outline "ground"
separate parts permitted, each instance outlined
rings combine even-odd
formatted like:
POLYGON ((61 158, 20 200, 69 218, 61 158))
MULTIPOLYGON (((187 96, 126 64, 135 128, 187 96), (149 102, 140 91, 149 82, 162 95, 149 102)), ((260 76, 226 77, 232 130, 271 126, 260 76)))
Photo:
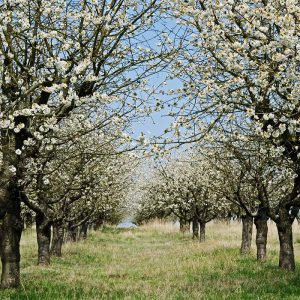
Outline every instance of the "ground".
POLYGON ((299 231, 300 225, 295 225, 295 251, 297 263, 297 269, 295 273, 278 270, 278 243, 274 224, 270 224, 270 233, 268 249, 268 261, 264 264, 258 264, 255 259, 255 246, 253 242, 252 254, 248 257, 240 257, 239 252, 241 224, 234 224, 210 223, 207 229, 207 241, 203 244, 192 240, 189 235, 178 234, 178 229, 170 224, 162 224, 157 223, 135 229, 125 229, 107 228, 100 232, 92 232, 87 240, 82 242, 67 244, 63 250, 63 258, 53 258, 51 267, 40 267, 36 265, 37 258, 35 236, 33 231, 26 231, 22 238, 22 287, 18 290, 12 290, 0 291, 0 299, 28 299, 32 300, 77 299, 160 299, 231 299, 300 299, 300 236, 299 231))

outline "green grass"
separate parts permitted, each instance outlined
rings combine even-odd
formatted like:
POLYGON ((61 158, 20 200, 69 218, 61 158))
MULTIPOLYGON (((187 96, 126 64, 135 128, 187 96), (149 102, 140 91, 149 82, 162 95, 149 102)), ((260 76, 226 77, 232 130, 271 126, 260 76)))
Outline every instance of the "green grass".
POLYGON ((107 228, 101 232, 93 232, 86 241, 65 245, 62 258, 53 258, 51 267, 37 267, 35 236, 33 232, 26 232, 22 239, 22 287, 17 290, 8 290, 0 291, 0 299, 28 299, 32 300, 81 299, 189 299, 300 299, 300 237, 295 226, 295 251, 298 264, 296 273, 280 271, 277 267, 277 255, 278 249, 276 233, 271 225, 268 250, 268 261, 264 264, 258 264, 255 259, 255 247, 249 257, 243 257, 239 256, 240 230, 240 225, 210 224, 207 229, 207 240, 204 244, 191 240, 190 236, 180 234, 170 225, 155 225, 132 230, 120 230, 112 228, 107 228))

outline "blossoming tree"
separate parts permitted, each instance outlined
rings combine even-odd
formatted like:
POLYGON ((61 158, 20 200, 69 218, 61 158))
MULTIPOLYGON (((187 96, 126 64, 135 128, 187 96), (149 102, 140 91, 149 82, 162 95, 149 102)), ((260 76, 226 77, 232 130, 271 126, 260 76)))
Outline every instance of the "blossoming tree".
POLYGON ((182 123, 193 124, 192 128, 197 129, 190 140, 195 140, 211 129, 216 124, 230 118, 238 118, 243 115, 253 122, 256 128, 256 137, 268 140, 271 147, 291 161, 296 175, 293 181, 293 188, 279 201, 278 210, 274 219, 277 225, 280 243, 280 253, 279 266, 284 269, 295 270, 293 247, 292 224, 295 217, 293 212, 299 208, 300 177, 299 160, 300 154, 299 141, 300 124, 299 119, 299 34, 300 10, 298 1, 292 0, 287 1, 271 0, 237 1, 233 0, 219 1, 210 0, 180 1, 174 0, 174 12, 180 22, 190 30, 190 38, 184 51, 174 65, 174 72, 184 80, 184 87, 176 91, 184 102, 180 111, 182 123))
POLYGON ((20 259, 19 244, 22 229, 20 217, 20 202, 24 191, 21 185, 26 175, 25 162, 38 156, 41 145, 46 140, 50 148, 53 143, 52 135, 61 130, 66 119, 76 114, 83 107, 89 108, 89 119, 93 119, 95 125, 90 130, 97 129, 97 117, 101 110, 101 121, 105 116, 107 122, 117 122, 121 118, 137 117, 146 107, 137 90, 145 90, 146 78, 160 69, 164 63, 164 59, 170 53, 161 47, 150 47, 149 39, 155 40, 156 34, 147 34, 160 14, 160 2, 155 0, 129 1, 116 0, 106 1, 49 1, 39 0, 37 1, 0 1, 0 53, 1 59, 0 68, 1 76, 0 119, 1 138, 0 187, 0 215, 1 219, 0 240, 2 267, 1 287, 12 287, 19 286, 19 263, 20 259))
POLYGON ((190 153, 190 157, 185 159, 184 154, 178 158, 171 158, 167 161, 161 162, 156 168, 152 180, 147 182, 148 192, 144 194, 141 200, 141 207, 146 217, 158 216, 165 217, 171 215, 175 216, 182 222, 189 224, 192 222, 193 238, 200 239, 201 243, 205 241, 205 230, 206 224, 217 216, 226 206, 226 202, 222 201, 222 197, 211 188, 210 179, 211 181, 211 167, 206 160, 198 158, 190 153), (151 212, 149 216, 145 211, 151 212), (199 233, 199 224, 200 226, 200 236, 199 233))

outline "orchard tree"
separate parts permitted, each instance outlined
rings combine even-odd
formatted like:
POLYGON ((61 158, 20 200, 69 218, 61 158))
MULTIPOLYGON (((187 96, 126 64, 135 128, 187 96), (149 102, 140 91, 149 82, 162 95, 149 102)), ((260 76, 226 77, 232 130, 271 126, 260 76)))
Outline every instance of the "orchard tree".
POLYGON ((183 103, 177 115, 180 119, 178 123, 186 126, 195 130, 189 141, 199 139, 215 125, 229 118, 233 119, 242 116, 247 116, 254 124, 257 138, 262 138, 270 142, 270 147, 292 162, 295 175, 293 181, 293 188, 278 201, 276 216, 273 219, 277 226, 280 244, 280 253, 279 264, 280 268, 291 270, 295 269, 293 245, 292 224, 300 204, 300 167, 299 162, 300 152, 299 89, 299 60, 300 56, 299 37, 300 7, 298 1, 294 0, 285 1, 277 0, 258 0, 252 1, 244 0, 240 1, 234 0, 218 1, 210 0, 180 1, 174 0, 174 12, 179 22, 188 28, 190 37, 183 52, 174 63, 174 76, 182 77, 185 86, 176 91, 183 103))
MULTIPOLYGON (((171 211, 165 208, 163 204, 159 199, 163 196, 162 193, 163 190, 161 185, 157 182, 149 182, 146 184, 139 187, 143 189, 142 195, 136 201, 136 202, 131 210, 134 210, 134 220, 139 224, 150 221, 154 219, 163 219, 167 217, 171 214, 171 211)), ((154 179, 157 180, 158 178, 154 179)))
POLYGON ((182 156, 178 161, 171 161, 168 167, 167 167, 162 170, 162 174, 166 179, 167 193, 171 196, 169 202, 170 208, 174 215, 185 217, 183 218, 192 224, 193 238, 200 239, 200 243, 205 241, 205 232, 206 224, 217 216, 220 211, 222 210, 225 203, 220 201, 220 196, 210 188, 211 173, 210 172, 212 167, 199 157, 196 158, 195 154, 189 153, 190 158, 183 160, 182 156), (200 236, 199 233, 199 224, 200 226, 200 236), (182 215, 182 211, 186 213, 182 215))
POLYGON ((171 210, 166 209, 164 202, 160 200, 167 195, 164 192, 164 183, 163 179, 156 170, 155 165, 152 160, 148 158, 143 161, 140 166, 136 171, 135 178, 136 183, 128 193, 128 202, 127 200, 128 211, 134 215, 134 220, 139 224, 150 221, 154 219, 163 219, 169 217, 171 214, 171 210))
POLYGON ((36 1, 0 1, 0 70, 1 74, 0 123, 1 134, 0 205, 1 226, 0 231, 0 243, 2 266, 2 287, 16 287, 20 285, 19 270, 20 259, 19 244, 22 228, 20 216, 20 200, 23 192, 18 183, 26 178, 25 161, 37 157, 42 142, 45 138, 52 145, 51 135, 60 130, 65 119, 77 113, 84 106, 90 108, 90 118, 94 119, 96 125, 90 129, 97 128, 97 115, 102 111, 108 123, 117 121, 121 118, 138 117, 147 107, 142 98, 148 92, 146 79, 164 67, 166 58, 173 49, 165 49, 163 39, 160 47, 150 47, 149 40, 156 41, 160 38, 151 30, 160 15, 162 2, 154 0, 106 1, 49 1, 40 0, 36 1))
POLYGON ((242 213, 242 220, 243 224, 241 254, 248 254, 250 251, 252 235, 253 218, 256 229, 257 259, 263 262, 266 258, 266 248, 268 228, 267 223, 268 218, 276 219, 279 201, 284 195, 290 191, 294 173, 282 156, 268 151, 268 146, 263 141, 259 142, 255 140, 251 142, 250 140, 242 141, 239 137, 234 139, 217 142, 208 152, 206 149, 207 157, 214 163, 215 175, 212 184, 227 201, 239 209, 242 213), (277 168, 280 164, 280 169, 277 168))
MULTIPOLYGON (((22 200, 36 213, 36 223, 38 247, 38 263, 46 265, 50 263, 50 251, 51 225, 53 228, 52 251, 55 255, 60 256, 64 229, 66 225, 69 240, 78 240, 78 228, 80 228, 80 236, 86 237, 88 224, 100 211, 107 216, 119 207, 122 200, 122 188, 128 180, 130 155, 124 155, 116 150, 122 146, 122 141, 116 139, 106 128, 105 132, 97 131, 76 136, 76 131, 66 132, 61 129, 61 136, 57 135, 55 147, 47 148, 40 152, 38 158, 34 160, 35 166, 31 160, 30 169, 26 171, 29 184, 24 191, 27 197, 22 200)), ((110 130, 115 133, 117 128, 110 130)), ((135 166, 131 163, 130 169, 135 166)))
POLYGON ((188 224, 188 231, 191 221, 193 224, 193 238, 200 239, 202 243, 205 239, 205 227, 207 223, 217 216, 220 211, 223 210, 225 202, 210 188, 210 173, 211 167, 203 160, 196 160, 194 155, 184 161, 183 156, 163 161, 159 163, 154 171, 154 175, 151 181, 148 181, 148 191, 141 200, 141 209, 140 213, 150 218, 154 215, 166 216, 173 215, 179 219, 180 223, 180 230, 184 231, 184 224, 188 224), (199 224, 200 226, 200 237, 199 234, 199 224))

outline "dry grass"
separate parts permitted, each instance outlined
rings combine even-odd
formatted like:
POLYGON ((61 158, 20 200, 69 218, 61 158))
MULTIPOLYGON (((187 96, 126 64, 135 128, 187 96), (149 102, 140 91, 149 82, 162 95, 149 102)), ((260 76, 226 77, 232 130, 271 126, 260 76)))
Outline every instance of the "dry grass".
MULTIPOLYGON (((262 265, 258 264, 255 260, 255 251, 254 244, 252 254, 248 257, 240 257, 239 252, 241 229, 240 223, 231 225, 210 223, 207 227, 207 241, 203 244, 192 240, 190 235, 178 233, 178 226, 168 223, 155 222, 141 228, 130 230, 122 230, 108 227, 101 232, 92 232, 88 240, 80 243, 65 245, 63 258, 53 259, 51 267, 36 267, 36 247, 35 236, 33 232, 26 232, 22 239, 22 279, 23 287, 16 291, 0 291, 0 299, 97 299, 279 299, 300 299, 300 265, 295 273, 283 272, 277 269, 277 256, 278 248, 275 224, 270 224, 270 231, 268 249, 268 262, 262 265)), ((300 263, 300 238, 298 226, 295 224, 295 248, 296 258, 300 263)))

